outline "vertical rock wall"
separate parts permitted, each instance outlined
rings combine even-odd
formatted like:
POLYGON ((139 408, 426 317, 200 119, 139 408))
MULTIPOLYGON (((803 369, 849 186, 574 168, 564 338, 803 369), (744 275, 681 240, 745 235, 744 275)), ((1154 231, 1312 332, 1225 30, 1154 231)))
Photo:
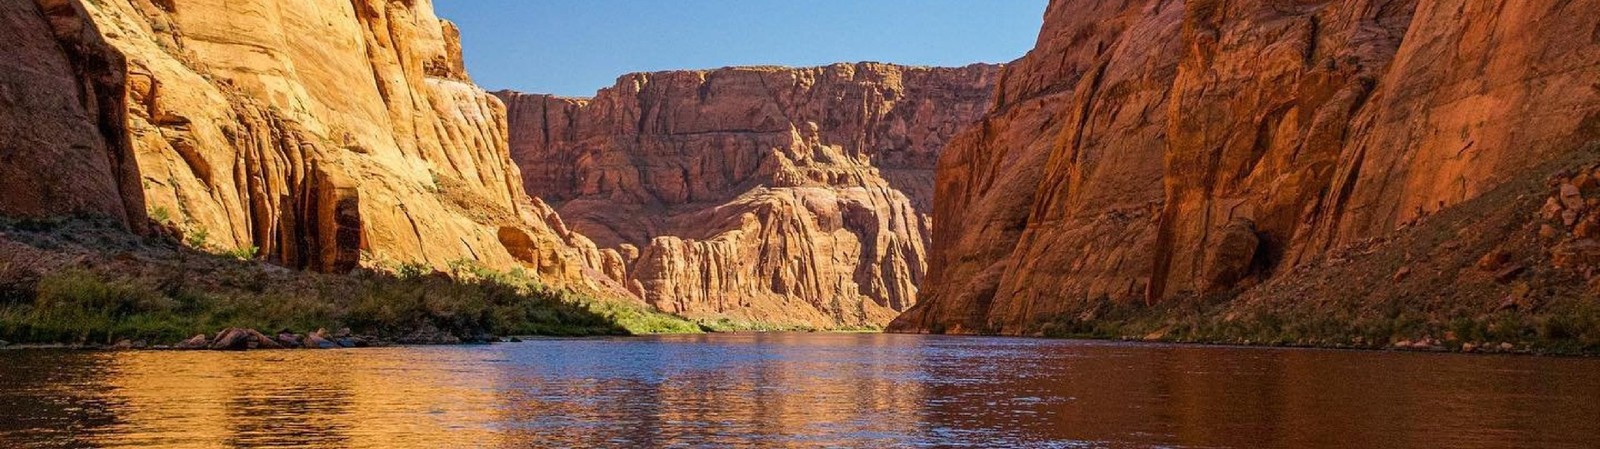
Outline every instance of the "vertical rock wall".
POLYGON ((589 100, 500 92, 510 111, 512 154, 522 168, 527 192, 552 203, 575 230, 609 249, 609 268, 650 304, 691 317, 828 328, 881 325, 912 304, 925 269, 934 161, 946 142, 987 108, 998 68, 991 65, 933 69, 866 63, 805 69, 765 67, 631 74, 589 100))
POLYGON ((1273 1, 1054 0, 1035 50, 1005 70, 996 104, 980 125, 957 137, 938 165, 933 247, 922 303, 895 322, 895 330, 1023 333, 1056 316, 1082 312, 1098 301, 1157 303, 1245 290, 1350 243, 1384 235, 1407 222, 1472 199, 1596 137, 1600 108, 1599 2, 1482 2, 1447 0, 1273 1))
POLYGON ((121 55, 110 48, 91 25, 73 19, 85 14, 74 2, 62 1, 13 1, 0 5, 0 58, 8 62, 0 65, 0 193, 0 214, 14 217, 99 216, 137 227, 143 224, 144 208, 130 149, 121 131, 123 112, 120 107, 123 78, 121 55))
POLYGON ((216 251, 256 248, 263 256, 288 266, 344 272, 359 264, 419 263, 440 267, 462 260, 498 268, 533 267, 550 282, 596 283, 601 257, 584 237, 564 231, 553 211, 523 194, 517 167, 509 159, 504 105, 472 83, 463 68, 456 29, 433 15, 430 1, 342 0, 38 0, 7 3, 5 30, 22 46, 4 48, 23 63, 2 68, 4 112, 6 155, 28 163, 6 164, 0 170, 18 171, 3 181, 19 189, 0 200, 0 212, 23 216, 86 213, 116 217, 138 227, 150 220, 184 235, 186 242, 216 251))

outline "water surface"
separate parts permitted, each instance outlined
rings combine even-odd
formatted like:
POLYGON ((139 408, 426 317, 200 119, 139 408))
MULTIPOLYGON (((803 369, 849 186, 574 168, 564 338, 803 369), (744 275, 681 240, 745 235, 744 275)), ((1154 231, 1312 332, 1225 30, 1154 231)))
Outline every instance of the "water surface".
POLYGON ((486 447, 1244 447, 1600 447, 1600 360, 1495 356, 1178 346, 1075 341, 862 334, 723 334, 719 335, 534 341, 488 346, 427 347, 332 351, 217 352, 138 352, 0 351, 0 447, 215 448, 246 447, 381 448, 486 447))

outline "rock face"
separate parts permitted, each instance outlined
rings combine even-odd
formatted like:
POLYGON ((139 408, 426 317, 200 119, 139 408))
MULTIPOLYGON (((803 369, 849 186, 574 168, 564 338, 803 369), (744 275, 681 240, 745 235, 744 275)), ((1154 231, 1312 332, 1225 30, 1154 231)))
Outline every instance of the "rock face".
POLYGON ((986 109, 998 72, 997 66, 975 65, 962 68, 916 68, 866 63, 803 69, 760 67, 631 74, 587 100, 498 92, 509 108, 512 156, 522 168, 526 192, 555 206, 572 230, 592 238, 605 250, 604 269, 654 306, 693 318, 828 328, 881 325, 914 303, 925 269, 933 167, 942 146, 986 109))
POLYGON ((6 106, 0 113, 7 160, 0 168, 7 194, 0 201, 0 212, 15 215, 95 214, 116 217, 138 227, 148 218, 185 234, 188 243, 216 250, 252 248, 283 265, 342 272, 359 264, 418 263, 440 267, 462 260, 496 267, 531 266, 547 279, 580 281, 589 278, 602 257, 586 239, 562 231, 553 211, 523 194, 517 168, 509 158, 504 105, 472 83, 464 71, 455 28, 434 16, 430 1, 338 0, 36 0, 9 2, 0 11, 8 21, 3 32, 21 47, 6 46, 8 60, 28 63, 0 68, 6 106))
POLYGON ((1003 71, 995 105, 978 125, 955 138, 938 163, 930 266, 919 304, 890 327, 899 331, 1031 333, 1042 319, 1082 312, 1098 300, 1150 304, 1238 292, 1327 256, 1334 249, 1385 234, 1422 217, 1478 197, 1546 161, 1577 150, 1600 131, 1600 1, 1534 2, 1477 2, 1466 0, 1271 1, 1053 0, 1035 50, 1003 71))
POLYGON ((40 218, 67 215, 92 215, 112 217, 125 223, 143 222, 144 207, 138 191, 138 178, 127 142, 104 135, 101 130, 120 128, 124 112, 117 106, 122 96, 121 59, 92 29, 53 26, 52 18, 82 14, 73 3, 62 1, 10 1, 0 7, 0 56, 6 63, 0 66, 0 193, 0 212, 15 217, 40 218))

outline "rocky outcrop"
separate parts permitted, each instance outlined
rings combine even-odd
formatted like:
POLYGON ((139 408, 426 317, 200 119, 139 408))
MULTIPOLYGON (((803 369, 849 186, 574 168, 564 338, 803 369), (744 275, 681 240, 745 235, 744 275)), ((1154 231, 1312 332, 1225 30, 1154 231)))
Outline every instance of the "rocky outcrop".
POLYGON ((0 193, 0 213, 13 217, 104 216, 123 223, 142 224, 144 208, 138 189, 138 175, 127 143, 116 130, 121 128, 123 112, 119 107, 122 89, 121 55, 111 49, 91 27, 71 26, 70 18, 83 13, 74 3, 63 1, 10 1, 0 7, 0 55, 7 63, 0 65, 0 193))
POLYGON ((995 105, 981 123, 957 137, 941 158, 936 177, 935 230, 921 302, 890 327, 900 331, 1031 333, 1046 319, 1085 312, 1100 302, 1152 305, 1249 290, 1264 281, 1280 280, 1348 245, 1385 235, 1409 223, 1481 196, 1600 136, 1600 83, 1600 2, 1477 2, 1462 0, 1269 1, 1054 0, 1034 51, 1004 70, 995 105))
POLYGON ((287 266, 342 272, 361 264, 419 263, 441 268, 462 260, 496 268, 531 267, 552 282, 590 283, 602 257, 584 237, 561 232, 553 211, 523 194, 517 168, 509 158, 504 105, 472 83, 464 70, 455 27, 435 17, 429 1, 270 0, 39 0, 7 3, 5 32, 25 46, 4 49, 28 64, 0 69, 7 105, 0 118, 7 148, 3 186, 20 194, 0 198, 0 213, 38 217, 87 213, 116 217, 138 227, 148 218, 183 235, 188 244, 217 251, 252 251, 287 266), (523 234, 510 249, 504 235, 523 234))
POLYGON ((526 192, 552 204, 572 230, 590 237, 605 250, 602 266, 645 300, 661 309, 699 319, 830 328, 881 325, 914 303, 924 271, 932 190, 932 168, 942 146, 987 108, 998 70, 995 66, 977 65, 961 68, 915 68, 865 62, 804 69, 761 67, 631 74, 587 100, 498 92, 509 108, 512 156, 522 168, 526 192))

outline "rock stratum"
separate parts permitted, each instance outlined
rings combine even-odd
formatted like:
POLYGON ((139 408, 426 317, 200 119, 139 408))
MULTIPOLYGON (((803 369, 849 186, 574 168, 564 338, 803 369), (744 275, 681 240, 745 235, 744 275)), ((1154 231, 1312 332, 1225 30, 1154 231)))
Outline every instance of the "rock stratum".
MULTIPOLYGON (((1561 187, 1544 218, 1525 215, 1500 228, 1475 228, 1459 215, 1464 204, 1484 213, 1478 221, 1520 209, 1522 195, 1485 206, 1504 187, 1547 175, 1544 166, 1572 158, 1600 134, 1600 14, 1600 0, 1485 2, 1466 0, 1196 0, 1052 0, 1035 50, 1004 69, 994 106, 978 125, 955 137, 938 162, 929 266, 918 304, 890 325, 896 331, 1023 334, 1038 332, 1042 323, 1063 316, 1094 316, 1098 303, 1151 306, 1219 295, 1241 294, 1236 301, 1260 300, 1266 292, 1305 303, 1371 285, 1382 286, 1360 295, 1434 305, 1435 294, 1466 317, 1505 307, 1501 299, 1529 295, 1516 270, 1481 290, 1456 291, 1456 282, 1475 285, 1481 277, 1466 251, 1523 241, 1528 262, 1551 260, 1541 245, 1557 244, 1555 265, 1585 265, 1595 240, 1566 231, 1594 208, 1581 199, 1595 187, 1586 174, 1556 178, 1561 187), (1317 269, 1345 262, 1349 248, 1365 246, 1362 254, 1388 254, 1395 260, 1356 268, 1317 269), (1474 242, 1486 235, 1508 237, 1461 247, 1406 230, 1419 223, 1426 230, 1474 242), (1516 231, 1543 220, 1558 221, 1531 239, 1516 231), (1406 266, 1436 260, 1469 260, 1423 272, 1406 266), (1397 234, 1414 247, 1382 244, 1397 234)), ((1585 285, 1581 276, 1560 285, 1585 285)))
POLYGON ((942 147, 988 108, 999 67, 979 64, 961 68, 917 68, 862 62, 804 69, 754 67, 630 74, 589 100, 505 92, 496 93, 509 107, 511 154, 521 169, 527 193, 550 203, 572 231, 591 237, 604 251, 605 271, 649 303, 665 311, 704 321, 818 328, 879 327, 915 303, 929 241, 934 166, 942 147))
POLYGON ((0 67, 0 191, 0 212, 18 217, 107 216, 138 230, 149 226, 181 234, 190 245, 216 250, 252 252, 286 266, 342 273, 360 264, 413 263, 442 268, 463 261, 499 268, 529 267, 551 282, 604 285, 601 254, 584 237, 564 231, 552 210, 524 194, 517 166, 510 159, 505 109, 501 102, 472 83, 463 68, 456 28, 435 16, 428 0, 16 0, 1 6, 4 67, 0 67))

